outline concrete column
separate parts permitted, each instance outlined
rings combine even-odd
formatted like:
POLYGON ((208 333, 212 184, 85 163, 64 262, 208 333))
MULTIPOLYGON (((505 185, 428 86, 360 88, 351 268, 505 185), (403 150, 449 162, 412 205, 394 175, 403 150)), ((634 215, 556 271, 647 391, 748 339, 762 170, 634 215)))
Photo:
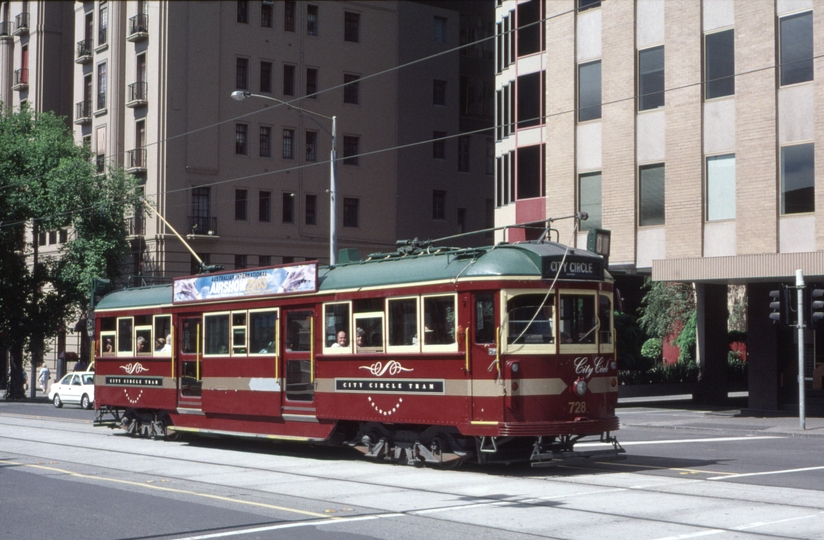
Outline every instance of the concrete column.
POLYGON ((696 401, 709 405, 724 405, 727 400, 727 358, 728 354, 727 333, 728 314, 727 299, 727 286, 723 284, 697 284, 696 289, 697 329, 696 344, 696 351, 700 368, 700 393, 695 396, 696 401))
POLYGON ((777 359, 778 351, 778 328, 769 318, 769 291, 778 288, 778 284, 770 283, 750 283, 747 288, 747 296, 748 300, 747 313, 748 329, 747 338, 749 409, 759 411, 775 411, 779 409, 778 393, 779 389, 779 376, 777 359))

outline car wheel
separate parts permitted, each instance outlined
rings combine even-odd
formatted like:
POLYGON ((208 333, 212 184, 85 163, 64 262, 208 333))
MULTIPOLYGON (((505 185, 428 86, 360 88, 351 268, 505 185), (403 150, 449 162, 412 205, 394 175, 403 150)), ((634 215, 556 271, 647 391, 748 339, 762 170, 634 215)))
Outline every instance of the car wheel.
POLYGON ((87 409, 87 410, 91 408, 91 403, 89 399, 88 395, 84 394, 81 399, 80 404, 83 409, 87 409))
POLYGON ((59 395, 60 394, 55 394, 53 399, 53 403, 56 408, 61 408, 63 405, 63 403, 59 395))

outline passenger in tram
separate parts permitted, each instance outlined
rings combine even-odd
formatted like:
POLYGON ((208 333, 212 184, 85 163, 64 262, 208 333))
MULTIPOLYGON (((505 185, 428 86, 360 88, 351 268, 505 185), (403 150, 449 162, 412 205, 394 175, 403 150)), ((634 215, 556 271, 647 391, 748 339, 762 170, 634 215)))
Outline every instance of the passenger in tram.
POLYGON ((139 336, 137 339, 137 352, 140 353, 144 353, 148 352, 147 347, 146 340, 143 336, 139 336))
POLYGON ((348 347, 348 340, 347 333, 342 330, 337 333, 336 337, 336 341, 330 347, 348 347))
POLYGON ((365 333, 363 329, 357 327, 356 332, 356 344, 357 348, 361 348, 365 345, 364 341, 365 337, 365 333))
POLYGON ((171 353, 172 341, 172 335, 168 334, 164 342, 162 347, 158 352, 167 354, 171 353))

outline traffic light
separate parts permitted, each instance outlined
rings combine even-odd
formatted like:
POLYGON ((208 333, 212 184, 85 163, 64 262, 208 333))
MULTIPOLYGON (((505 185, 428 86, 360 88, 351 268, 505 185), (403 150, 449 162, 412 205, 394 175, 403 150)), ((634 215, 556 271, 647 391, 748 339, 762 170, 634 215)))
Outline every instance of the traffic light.
POLYGON ((815 324, 821 321, 824 321, 824 284, 820 283, 812 283, 809 285, 810 295, 809 301, 810 309, 810 323, 815 324))
POLYGON ((783 328, 791 325, 790 318, 790 296, 789 294, 790 290, 785 284, 781 284, 779 290, 772 290, 769 292, 770 298, 770 304, 769 306, 771 310, 770 319, 777 323, 783 328))

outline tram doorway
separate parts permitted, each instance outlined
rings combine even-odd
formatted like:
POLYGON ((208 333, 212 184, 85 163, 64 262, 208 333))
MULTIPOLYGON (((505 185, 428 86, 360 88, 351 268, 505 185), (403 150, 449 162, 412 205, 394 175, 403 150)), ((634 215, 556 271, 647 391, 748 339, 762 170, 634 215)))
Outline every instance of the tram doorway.
POLYGON ((501 381, 498 363, 498 340, 500 316, 496 293, 490 292, 474 293, 473 298, 469 345, 470 349, 469 376, 470 393, 472 401, 472 422, 497 421, 503 413, 503 396, 500 386, 501 381))
POLYGON ((283 333, 284 339, 281 340, 285 394, 283 408, 283 416, 287 417, 290 413, 303 415, 309 413, 314 416, 314 332, 314 311, 310 309, 293 309, 285 312, 283 333))
POLYGON ((176 373, 178 384, 178 408, 201 410, 202 373, 201 357, 202 353, 200 349, 202 332, 201 323, 202 319, 199 315, 195 317, 184 317, 180 319, 179 330, 180 337, 174 345, 178 348, 177 355, 178 359, 176 373))

